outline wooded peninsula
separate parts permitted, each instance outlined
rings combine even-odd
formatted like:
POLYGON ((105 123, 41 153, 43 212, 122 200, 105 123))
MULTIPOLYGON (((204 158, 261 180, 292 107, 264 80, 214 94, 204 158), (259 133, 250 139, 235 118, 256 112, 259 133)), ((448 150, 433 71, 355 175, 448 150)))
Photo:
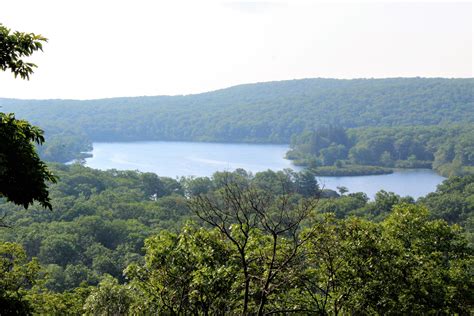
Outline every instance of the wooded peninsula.
POLYGON ((91 151, 91 143, 95 141, 142 141, 147 140, 276 143, 291 144, 292 148, 287 157, 294 160, 296 165, 311 166, 318 175, 357 175, 389 173, 394 168, 432 168, 443 176, 469 174, 473 173, 474 113, 474 79, 395 78, 391 79, 357 79, 353 80, 311 79, 249 84, 196 95, 119 98, 80 101, 76 100, 26 100, 0 99, 1 110, 15 113, 17 117, 28 120, 45 130, 48 142, 38 150, 43 158, 50 161, 65 162, 84 157, 83 152, 91 151))

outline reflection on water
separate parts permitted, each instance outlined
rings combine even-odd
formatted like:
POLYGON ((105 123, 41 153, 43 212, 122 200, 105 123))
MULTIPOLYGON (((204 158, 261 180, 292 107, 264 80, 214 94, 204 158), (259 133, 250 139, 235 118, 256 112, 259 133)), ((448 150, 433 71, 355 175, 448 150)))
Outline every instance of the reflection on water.
MULTIPOLYGON (((124 143, 93 143, 93 157, 86 159, 86 165, 93 168, 102 169, 137 170, 156 173, 161 176, 173 177, 188 176, 211 176, 215 171, 232 170, 242 168, 253 173, 266 170, 282 170, 286 168, 301 169, 292 165, 290 161, 283 158, 288 149, 288 145, 243 144, 203 143, 189 142, 128 142, 124 143)), ((325 188, 334 189, 338 186, 346 186, 350 192, 364 192, 371 198, 380 190, 391 191, 401 195, 410 195, 417 198, 435 190, 436 187, 444 178, 429 170, 405 170, 386 175, 347 177, 323 177, 317 178, 325 188)))
POLYGON ((408 195, 417 198, 435 190, 437 185, 445 179, 431 170, 425 169, 412 169, 410 170, 403 170, 397 171, 391 174, 382 175, 347 177, 322 177, 318 178, 321 185, 334 190, 338 186, 344 186, 349 189, 349 193, 354 192, 365 192, 370 198, 374 197, 376 192, 383 190, 396 193, 402 196, 408 195))
POLYGON ((277 170, 288 168, 294 168, 290 161, 283 158, 288 149, 287 145, 234 144, 181 142, 130 142, 126 143, 93 143, 93 157, 86 159, 86 164, 91 167, 101 169, 109 169, 113 168, 123 170, 130 169, 157 173, 161 176, 175 177, 186 176, 211 176, 215 171, 230 170, 241 168, 254 172, 263 171, 268 169, 277 170))

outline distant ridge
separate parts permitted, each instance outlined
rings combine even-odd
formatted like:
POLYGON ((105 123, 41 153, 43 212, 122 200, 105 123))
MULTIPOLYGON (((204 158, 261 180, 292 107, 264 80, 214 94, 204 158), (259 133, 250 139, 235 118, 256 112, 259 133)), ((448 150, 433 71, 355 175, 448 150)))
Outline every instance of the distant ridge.
POLYGON ((462 78, 428 77, 392 77, 388 78, 358 78, 346 79, 324 78, 308 78, 298 79, 280 80, 245 83, 235 85, 208 91, 193 93, 177 94, 149 95, 127 96, 106 97, 82 99, 68 98, 49 98, 45 99, 25 98, 18 98, 0 97, 0 100, 33 101, 90 101, 127 99, 144 98, 161 98, 184 97, 189 97, 210 94, 217 94, 228 90, 253 88, 254 86, 265 87, 263 86, 277 87, 280 85, 290 85, 294 83, 300 84, 306 81, 321 81, 319 82, 327 81, 328 83, 335 82, 368 81, 383 81, 414 80, 421 80, 425 81, 433 80, 437 81, 444 80, 474 80, 474 78, 462 78))
POLYGON ((219 141, 226 142, 261 142, 288 143, 292 135, 318 126, 330 124, 346 127, 455 124, 474 123, 474 79, 415 78, 365 79, 329 79, 317 78, 244 84, 214 91, 191 95, 126 97, 89 100, 25 100, 0 98, 0 111, 16 113, 17 117, 27 119, 40 126, 50 133, 58 133, 62 131, 75 131, 86 134, 92 141, 167 140, 219 141))

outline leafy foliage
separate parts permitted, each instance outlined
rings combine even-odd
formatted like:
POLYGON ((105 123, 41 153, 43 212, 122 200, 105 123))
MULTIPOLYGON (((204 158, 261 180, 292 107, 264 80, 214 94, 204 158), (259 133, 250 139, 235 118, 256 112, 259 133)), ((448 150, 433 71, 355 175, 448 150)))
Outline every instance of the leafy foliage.
POLYGON ((43 161, 66 163, 75 159, 79 161, 83 159, 92 156, 88 153, 93 149, 91 143, 84 135, 68 132, 66 133, 52 133, 46 134, 47 142, 43 143, 36 148, 39 156, 43 161))
POLYGON ((60 133, 71 130, 79 134, 83 133, 92 141, 175 140, 289 143, 292 135, 315 129, 325 125, 333 125, 347 128, 375 126, 443 125, 457 123, 473 123, 473 79, 463 79, 399 78, 395 79, 357 79, 353 80, 309 79, 242 85, 212 92, 194 95, 121 98, 83 101, 65 100, 22 100, 0 99, 0 105, 7 111, 15 112, 18 117, 27 119, 44 128, 47 133, 60 133))
MULTIPOLYGON (((35 150, 34 143, 39 145, 44 142, 43 131, 24 120, 17 120, 13 114, 0 113, 0 197, 6 197, 7 199, 26 208, 36 200, 43 206, 51 209, 50 201, 47 188, 47 181, 54 182, 57 180, 39 158, 35 150)), ((30 33, 14 32, 0 24, 0 71, 12 70, 16 78, 19 74, 22 79, 28 79, 36 64, 25 62, 22 58, 30 56, 37 50, 42 50, 42 42, 48 41, 43 36, 30 33)))
POLYGON ((216 173, 210 178, 184 178, 176 180, 134 171, 98 171, 76 164, 71 166, 57 165, 53 167, 61 180, 50 188, 54 212, 34 206, 25 211, 6 202, 0 203, 0 210, 7 216, 3 219, 15 229, 0 229, 0 239, 8 246, 3 257, 10 266, 3 271, 18 271, 5 278, 4 289, 21 287, 21 291, 2 295, 21 303, 24 309, 42 314, 147 314, 151 313, 180 314, 207 314, 242 313, 246 304, 247 313, 368 313, 389 314, 398 312, 422 314, 436 312, 467 314, 473 307, 472 286, 472 176, 449 178, 435 192, 417 201, 380 190, 372 202, 362 193, 349 193, 341 187, 341 195, 322 191, 309 172, 267 171, 253 175, 243 170, 216 173), (13 262, 17 270, 10 268, 14 256, 22 259, 13 262))
POLYGON ((286 246, 274 248, 271 234, 251 234, 246 251, 248 270, 252 280, 249 284, 250 299, 245 310, 246 279, 242 269, 245 262, 238 259, 239 251, 219 228, 209 231, 186 226, 179 235, 164 233, 147 241, 146 265, 132 266, 126 272, 133 279, 131 283, 140 293, 138 301, 142 313, 194 314, 237 313, 247 312, 256 314, 289 313, 339 314, 356 313, 391 314, 400 312, 422 314, 440 312, 465 314, 472 309, 473 298, 470 289, 474 283, 469 273, 473 260, 472 252, 456 226, 452 227, 442 221, 429 221, 426 208, 418 206, 401 204, 395 208, 392 214, 380 224, 354 218, 337 220, 330 216, 318 218, 299 236, 309 242, 302 244, 301 254, 291 265, 287 265, 283 272, 268 289, 265 304, 261 305, 262 299, 261 287, 271 271, 271 266, 253 258, 260 258, 268 251, 275 248, 276 256, 289 256, 286 246))
POLYGON ((33 73, 33 69, 37 67, 34 63, 25 62, 22 58, 31 56, 35 51, 42 50, 44 42, 48 40, 43 36, 32 33, 26 33, 17 31, 12 33, 11 30, 0 24, 0 70, 5 71, 10 69, 16 78, 18 75, 23 79, 29 79, 29 76, 33 73))
POLYGON ((145 246, 146 252, 145 265, 132 265, 127 268, 126 273, 127 277, 132 279, 131 286, 141 293, 140 305, 133 308, 142 313, 175 314, 188 313, 192 311, 199 314, 218 314, 231 312, 233 308, 229 304, 234 291, 232 287, 238 268, 232 264, 234 254, 231 248, 222 242, 217 230, 198 229, 188 225, 183 228, 183 233, 178 235, 163 231, 158 235, 147 239, 145 246))
POLYGON ((27 314, 31 311, 28 303, 25 298, 26 292, 36 281, 38 277, 39 266, 37 260, 28 261, 26 253, 22 247, 18 244, 5 242, 0 242, 0 305, 2 314, 27 314))
POLYGON ((438 186, 438 189, 434 192, 429 194, 425 197, 421 198, 419 202, 427 206, 430 210, 432 218, 442 219, 451 224, 458 224, 465 228, 471 245, 474 245, 474 175, 462 177, 453 177, 448 179, 438 186))
POLYGON ((445 176, 468 174, 474 172, 474 128, 470 125, 458 125, 454 126, 382 127, 347 129, 329 126, 320 128, 314 131, 308 131, 292 139, 291 150, 287 153, 287 157, 294 160, 297 164, 309 166, 319 175, 336 175, 340 174, 351 175, 359 174, 359 170, 372 174, 387 172, 387 168, 433 168, 445 176))
POLYGON ((130 291, 125 287, 118 284, 117 280, 109 276, 105 276, 105 277, 96 288, 92 290, 90 294, 85 301, 84 307, 85 315, 127 315, 132 301, 133 301, 133 292, 130 291))
POLYGON ((33 143, 40 144, 44 142, 42 131, 38 128, 29 124, 27 121, 15 119, 13 114, 7 114, 0 113, 0 137, 2 141, 0 144, 0 197, 6 197, 8 201, 11 201, 17 204, 22 205, 26 208, 36 200, 43 206, 51 209, 51 205, 48 191, 47 180, 54 183, 56 179, 44 163, 39 158, 35 150, 33 143))
POLYGON ((139 261, 143 253, 141 249, 145 238, 163 229, 174 230, 181 226, 182 221, 189 218, 190 214, 183 196, 175 194, 174 184, 180 186, 177 180, 163 181, 155 175, 155 183, 150 184, 149 175, 135 172, 124 172, 113 170, 106 172, 85 168, 80 165, 64 166, 58 165, 55 171, 61 180, 50 187, 53 210, 47 212, 34 205, 27 210, 21 212, 4 201, 0 205, 1 212, 5 215, 4 222, 15 229, 0 230, 0 240, 14 240, 22 243, 29 255, 37 257, 44 266, 48 275, 44 283, 49 290, 62 291, 80 286, 81 281, 96 285, 100 280, 99 276, 106 273, 123 280, 122 271, 129 263, 139 261), (161 184, 158 198, 152 197, 157 182, 161 184))

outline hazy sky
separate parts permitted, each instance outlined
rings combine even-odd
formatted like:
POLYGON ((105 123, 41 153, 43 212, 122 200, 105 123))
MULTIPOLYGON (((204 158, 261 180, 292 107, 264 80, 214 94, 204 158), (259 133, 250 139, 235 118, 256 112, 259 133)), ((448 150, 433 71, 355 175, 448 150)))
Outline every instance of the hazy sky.
POLYGON ((0 73, 0 97, 31 98, 81 98, 198 93, 243 83, 317 77, 343 78, 398 77, 472 77, 473 42, 472 3, 382 2, 348 3, 292 0, 284 1, 222 1, 84 0, 14 0, 1 0, 0 23, 15 30, 39 33, 50 39, 43 52, 36 53, 30 60, 40 66, 28 82, 13 78, 11 72, 0 73))

